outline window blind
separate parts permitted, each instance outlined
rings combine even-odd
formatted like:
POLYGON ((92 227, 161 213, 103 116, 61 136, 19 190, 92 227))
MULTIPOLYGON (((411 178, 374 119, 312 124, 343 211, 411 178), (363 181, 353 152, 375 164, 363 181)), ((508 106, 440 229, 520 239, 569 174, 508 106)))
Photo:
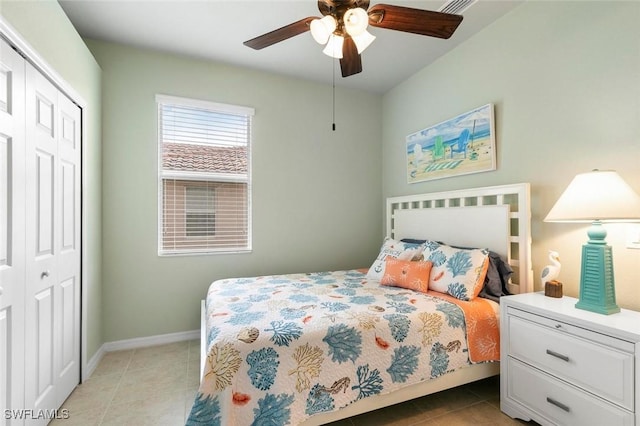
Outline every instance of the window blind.
POLYGON ((250 151, 252 108, 161 95, 157 95, 158 113, 159 187, 159 255, 198 253, 212 253, 246 251, 251 250, 251 208, 250 151))

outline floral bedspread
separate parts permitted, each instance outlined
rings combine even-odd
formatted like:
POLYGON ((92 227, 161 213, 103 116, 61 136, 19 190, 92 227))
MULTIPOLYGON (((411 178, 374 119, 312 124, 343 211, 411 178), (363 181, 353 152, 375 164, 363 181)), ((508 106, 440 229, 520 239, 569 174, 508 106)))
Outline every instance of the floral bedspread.
POLYGON ((363 273, 353 270, 322 273, 299 274, 220 280, 210 286, 206 300, 207 328, 207 358, 203 377, 187 425, 296 425, 315 414, 339 409, 355 401, 439 376, 470 364, 464 314, 458 306, 441 298, 368 281, 363 273))

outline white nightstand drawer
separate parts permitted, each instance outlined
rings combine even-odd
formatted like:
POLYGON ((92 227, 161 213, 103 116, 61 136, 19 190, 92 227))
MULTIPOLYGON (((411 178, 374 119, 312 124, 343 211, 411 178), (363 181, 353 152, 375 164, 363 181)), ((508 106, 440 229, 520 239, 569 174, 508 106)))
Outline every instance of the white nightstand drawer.
POLYGON ((508 355, 573 384, 629 410, 634 411, 634 354, 603 345, 573 334, 569 325, 553 322, 561 328, 557 329, 544 322, 549 320, 535 315, 524 313, 523 317, 508 314, 508 331, 509 336, 508 355))
POLYGON ((507 393, 506 397, 525 406, 541 418, 552 424, 572 426, 576 425, 585 426, 591 425, 598 426, 614 426, 618 425, 625 426, 634 425, 634 414, 569 385, 510 357, 507 361, 507 393))

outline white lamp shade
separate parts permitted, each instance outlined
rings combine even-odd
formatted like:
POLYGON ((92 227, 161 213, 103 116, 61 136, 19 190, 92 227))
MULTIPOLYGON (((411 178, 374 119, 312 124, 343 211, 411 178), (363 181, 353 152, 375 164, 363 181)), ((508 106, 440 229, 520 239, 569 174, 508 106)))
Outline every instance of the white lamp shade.
POLYGON ((375 39, 376 37, 371 34, 366 30, 360 34, 356 36, 351 36, 357 48, 359 54, 363 52, 375 39))
POLYGON ((595 220, 608 221, 640 221, 640 196, 614 171, 604 171, 594 170, 594 171, 577 175, 562 194, 544 220, 548 222, 591 222, 595 220))
POLYGON ((368 25, 368 14, 364 9, 360 8, 353 8, 346 11, 343 18, 344 23, 347 33, 353 37, 358 35, 364 32, 368 25))
POLYGON ((314 40, 320 44, 326 44, 330 36, 335 30, 337 25, 335 20, 332 15, 328 15, 320 19, 316 19, 311 22, 310 26, 310 30, 314 40))
POLYGON ((343 49, 344 37, 335 35, 331 35, 327 44, 323 50, 323 53, 329 56, 340 60, 343 56, 343 49))

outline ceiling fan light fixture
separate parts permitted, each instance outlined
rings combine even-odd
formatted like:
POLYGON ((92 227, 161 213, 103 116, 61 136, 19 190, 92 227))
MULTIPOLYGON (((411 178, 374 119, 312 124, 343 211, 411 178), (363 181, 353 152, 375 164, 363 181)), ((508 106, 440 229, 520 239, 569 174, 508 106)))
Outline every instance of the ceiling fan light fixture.
POLYGON ((320 19, 316 19, 311 22, 310 27, 310 31, 315 41, 320 44, 324 44, 328 41, 330 36, 335 30, 337 26, 335 18, 330 15, 328 15, 320 19))
MULTIPOLYGON (((362 72, 361 54, 376 38, 367 32, 368 26, 445 39, 450 38, 464 19, 461 15, 387 4, 377 4, 370 8, 370 0, 317 0, 317 5, 322 17, 309 16, 244 42, 245 45, 257 51, 309 31, 318 43, 324 45, 322 53, 340 60, 341 77, 347 77, 362 72)), ((446 0, 453 3, 462 2, 475 2, 480 0, 446 0)))
POLYGON ((343 18, 344 25, 347 33, 353 37, 361 34, 366 31, 368 24, 368 20, 369 18, 367 12, 362 8, 358 7, 356 8, 352 8, 346 11, 343 18))
POLYGON ((338 59, 342 59, 343 55, 343 49, 344 37, 338 35, 332 34, 329 39, 327 44, 323 50, 323 53, 331 57, 338 59))
POLYGON ((366 30, 360 34, 356 36, 351 36, 357 48, 358 54, 360 54, 377 38, 366 30))

